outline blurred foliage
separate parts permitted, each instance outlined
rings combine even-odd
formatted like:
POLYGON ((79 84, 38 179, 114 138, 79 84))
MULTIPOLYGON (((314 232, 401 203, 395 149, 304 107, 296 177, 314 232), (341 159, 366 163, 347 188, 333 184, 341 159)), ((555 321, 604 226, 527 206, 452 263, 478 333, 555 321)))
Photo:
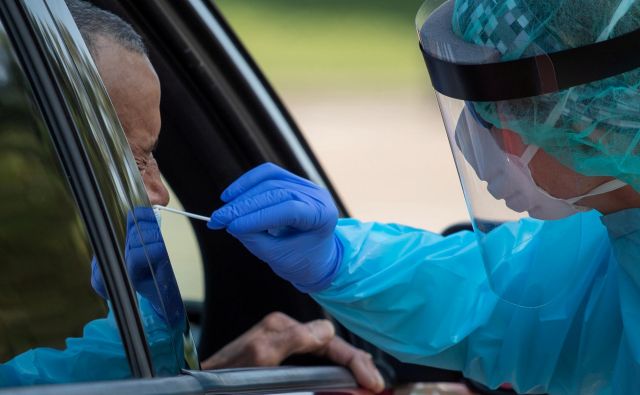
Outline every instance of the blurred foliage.
POLYGON ((211 0, 216 4, 265 73, 277 87, 290 89, 355 88, 385 89, 407 87, 417 83, 425 84, 427 80, 425 67, 419 50, 414 18, 423 0, 211 0))

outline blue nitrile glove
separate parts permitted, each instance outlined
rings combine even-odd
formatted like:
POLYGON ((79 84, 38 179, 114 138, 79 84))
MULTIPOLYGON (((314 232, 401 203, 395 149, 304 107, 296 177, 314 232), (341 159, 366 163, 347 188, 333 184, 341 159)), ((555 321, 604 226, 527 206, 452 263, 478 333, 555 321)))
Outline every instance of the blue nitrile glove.
MULTIPOLYGON (((146 207, 137 207, 127 216, 127 228, 125 250, 125 259, 128 273, 134 288, 139 294, 148 300, 158 315, 166 320, 172 325, 183 322, 185 318, 184 308, 177 284, 160 230, 152 208, 146 207)), ((108 299, 100 269, 94 256, 92 263, 92 277, 91 282, 94 289, 103 298, 108 299)))
POLYGON ((334 231, 338 217, 338 211, 328 191, 273 164, 266 163, 251 170, 239 178, 224 191, 221 198, 226 204, 212 214, 208 227, 212 229, 226 229, 232 235, 242 242, 246 248, 259 258, 270 265, 274 272, 291 283, 302 292, 316 292, 326 288, 336 275, 342 258, 342 246, 334 231))

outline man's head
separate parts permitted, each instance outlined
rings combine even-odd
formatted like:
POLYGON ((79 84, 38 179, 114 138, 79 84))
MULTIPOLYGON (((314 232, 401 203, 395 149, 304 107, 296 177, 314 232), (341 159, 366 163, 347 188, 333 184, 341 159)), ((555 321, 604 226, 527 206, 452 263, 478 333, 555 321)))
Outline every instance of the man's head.
POLYGON ((117 16, 81 0, 66 0, 77 25, 97 65, 100 74, 125 132, 126 136, 143 179, 147 193, 152 204, 166 205, 169 200, 168 192, 161 180, 159 170, 153 152, 158 140, 161 125, 160 110, 160 85, 159 80, 148 58, 143 41, 130 25, 117 16))

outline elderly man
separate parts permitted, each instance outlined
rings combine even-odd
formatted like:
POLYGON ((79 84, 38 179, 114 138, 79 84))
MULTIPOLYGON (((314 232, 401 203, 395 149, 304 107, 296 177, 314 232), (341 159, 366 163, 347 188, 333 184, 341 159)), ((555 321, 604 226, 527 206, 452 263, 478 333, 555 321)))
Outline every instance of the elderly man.
MULTIPOLYGON (((145 47, 139 35, 125 22, 115 15, 79 0, 69 0, 68 5, 93 56, 124 130, 144 183, 150 202, 155 205, 167 205, 169 194, 161 179, 159 170, 153 154, 160 132, 160 82, 147 56, 145 47)), ((361 385, 375 391, 382 390, 384 383, 369 354, 355 348, 336 336, 333 325, 328 320, 318 320, 303 324, 281 313, 273 312, 250 330, 222 349, 202 362, 202 368, 208 369, 249 366, 276 366, 291 354, 310 353, 325 357, 350 368, 361 385)))

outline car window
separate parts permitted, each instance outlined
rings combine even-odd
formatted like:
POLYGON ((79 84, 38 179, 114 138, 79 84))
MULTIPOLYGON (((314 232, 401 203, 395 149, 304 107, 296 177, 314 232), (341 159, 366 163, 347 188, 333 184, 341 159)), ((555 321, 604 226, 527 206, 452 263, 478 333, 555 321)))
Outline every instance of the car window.
POLYGON ((423 0, 324 0, 213 0, 288 107, 324 168, 351 215, 360 219, 402 223, 438 231, 455 222, 469 220, 447 138, 434 96, 429 90, 428 79, 415 31, 414 18, 423 0))
POLYGON ((0 386, 4 387, 37 384, 102 380, 131 377, 131 373, 116 323, 107 303, 92 286, 92 251, 86 231, 41 114, 37 109, 35 99, 11 49, 4 29, 0 26, 0 265, 0 386))
MULTIPOLYGON (((138 310, 151 358, 152 372, 144 362, 136 364, 144 368, 136 372, 136 376, 170 376, 179 374, 182 368, 198 368, 198 359, 188 324, 184 307, 173 270, 143 179, 154 173, 154 167, 139 166, 128 142, 134 135, 126 135, 119 121, 117 112, 107 93, 94 61, 73 17, 63 0, 48 2, 44 8, 36 2, 24 3, 39 26, 45 26, 40 32, 49 49, 46 54, 64 78, 57 81, 61 85, 80 138, 86 150, 117 240, 117 251, 123 259, 131 286, 135 292, 133 300, 126 299, 138 310)), ((105 279, 95 275, 103 262, 97 262, 92 268, 92 284, 96 290, 105 279)), ((133 128, 139 141, 148 141, 147 129, 133 128)), ((127 321, 127 333, 138 332, 138 322, 127 321)), ((130 353, 142 357, 143 350, 135 344, 130 353)), ((100 23, 113 23, 112 19, 106 18, 100 23)), ((129 106, 141 103, 136 98, 129 106)), ((124 67, 120 73, 129 72, 124 67)), ((105 292, 98 291, 104 298, 105 292)))
MULTIPOLYGON (((191 301, 200 302, 204 301, 204 277, 202 259, 199 248, 193 228, 187 217, 170 213, 163 213, 161 224, 161 228, 176 277, 182 297, 186 301, 191 301)), ((170 201, 167 207, 183 211, 184 208, 175 193, 168 187, 168 183, 164 181, 170 193, 170 201)))
MULTIPOLYGON (((154 375, 164 376, 177 375, 185 367, 197 367, 198 363, 181 298, 161 234, 128 144, 87 49, 64 2, 34 2, 21 4, 34 33, 33 37, 15 37, 21 57, 19 62, 5 31, 0 29, 0 231, 0 261, 4 264, 0 292, 0 363, 0 387, 107 380, 154 375), (108 216, 109 231, 102 229, 100 235, 88 235, 84 221, 91 218, 86 204, 79 210, 74 198, 87 195, 81 188, 93 188, 93 181, 97 188, 101 213, 108 216), (49 78, 56 88, 60 103, 69 113, 74 126, 61 133, 52 119, 60 115, 47 112, 46 122, 40 110, 53 96, 36 81, 49 78), (51 71, 43 74, 31 65, 43 59, 24 57, 24 45, 32 45, 34 39, 44 50, 40 53, 51 71), (60 147, 83 147, 87 162, 73 161, 67 152, 63 165, 55 150, 60 147), (85 174, 70 166, 91 166, 92 181, 80 181, 74 174, 85 174), (109 256, 109 262, 99 262, 90 247, 89 240, 101 246, 101 256, 109 256), (54 144, 46 123, 50 121, 56 138, 54 144), (121 335, 128 339, 124 347, 121 335), (126 267, 128 277, 121 277, 126 267)), ((11 24, 11 34, 19 35, 11 24)))

